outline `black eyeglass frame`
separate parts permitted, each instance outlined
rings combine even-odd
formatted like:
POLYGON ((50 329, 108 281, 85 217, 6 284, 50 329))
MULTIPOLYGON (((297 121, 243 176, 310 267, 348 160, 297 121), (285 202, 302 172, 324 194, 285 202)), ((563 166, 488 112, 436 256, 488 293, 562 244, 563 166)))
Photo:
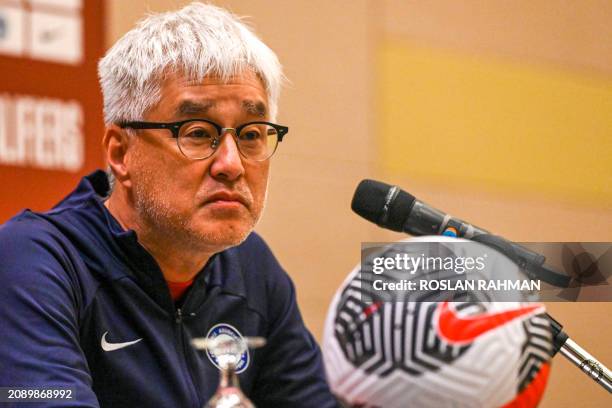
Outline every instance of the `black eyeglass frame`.
POLYGON ((241 125, 236 128, 225 128, 212 121, 205 119, 194 118, 176 122, 170 122, 166 123, 162 122, 131 121, 118 123, 118 126, 123 129, 127 128, 137 130, 166 129, 171 131, 172 135, 177 141, 177 145, 182 154, 186 157, 192 160, 203 160, 212 156, 216 151, 218 144, 213 149, 212 153, 206 157, 196 158, 192 158, 186 155, 178 142, 181 127, 185 124, 193 122, 205 122, 215 127, 220 138, 226 131, 232 131, 237 139, 241 131, 248 126, 256 124, 264 124, 273 127, 277 133, 277 142, 273 151, 265 159, 254 159, 247 156, 241 151, 239 139, 236 142, 238 150, 242 156, 250 160, 259 161, 264 161, 270 158, 274 154, 280 143, 289 130, 287 126, 280 125, 265 121, 255 121, 246 123, 241 125))

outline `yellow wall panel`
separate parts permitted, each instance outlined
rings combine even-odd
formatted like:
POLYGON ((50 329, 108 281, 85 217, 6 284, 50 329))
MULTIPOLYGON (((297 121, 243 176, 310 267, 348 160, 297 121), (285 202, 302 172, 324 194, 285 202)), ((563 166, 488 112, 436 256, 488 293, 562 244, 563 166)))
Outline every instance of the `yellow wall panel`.
POLYGON ((387 40, 380 46, 379 65, 380 104, 378 113, 382 163, 385 170, 425 180, 433 179, 530 192, 536 191, 562 198, 609 206, 612 202, 612 80, 600 77, 589 77, 548 67, 541 67, 412 46, 405 41, 387 40))

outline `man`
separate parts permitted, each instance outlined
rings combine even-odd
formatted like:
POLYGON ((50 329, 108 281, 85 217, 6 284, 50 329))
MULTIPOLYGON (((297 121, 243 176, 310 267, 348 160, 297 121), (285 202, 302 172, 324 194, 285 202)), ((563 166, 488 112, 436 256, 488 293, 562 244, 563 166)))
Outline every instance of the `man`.
POLYGON ((214 394, 220 376, 215 354, 197 351, 191 346, 191 338, 264 336, 267 340, 265 348, 243 352, 237 366, 242 389, 257 406, 325 407, 337 405, 325 381, 319 349, 301 320, 292 283, 261 238, 252 232, 264 208, 271 156, 288 129, 274 123, 282 74, 276 55, 233 15, 213 6, 195 3, 176 12, 150 16, 119 40, 98 64, 103 95, 106 127, 103 143, 112 183, 101 170, 83 179, 77 189, 46 214, 24 211, 0 228, 0 320, 3 324, 0 345, 0 388, 71 390, 71 398, 51 399, 35 406, 200 407, 214 394))

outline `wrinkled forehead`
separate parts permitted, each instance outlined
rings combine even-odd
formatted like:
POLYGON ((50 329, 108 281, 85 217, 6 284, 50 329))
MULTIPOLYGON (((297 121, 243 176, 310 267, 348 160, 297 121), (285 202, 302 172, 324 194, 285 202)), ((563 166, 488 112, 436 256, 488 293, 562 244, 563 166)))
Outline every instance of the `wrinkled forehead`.
POLYGON ((232 99, 238 102, 245 114, 260 120, 268 120, 270 116, 269 96, 266 91, 263 79, 254 72, 249 70, 235 75, 223 76, 216 74, 207 75, 201 78, 174 71, 167 71, 159 81, 159 94, 158 102, 147 111, 161 111, 165 115, 171 115, 175 118, 181 118, 203 116, 214 110, 227 99, 232 99), (238 85, 239 87, 226 87, 217 85, 238 85))
POLYGON ((252 68, 248 66, 242 69, 238 69, 230 73, 211 70, 203 74, 200 74, 194 70, 190 70, 180 67, 169 66, 157 75, 154 75, 155 79, 162 87, 171 82, 179 83, 187 86, 196 85, 209 82, 212 83, 229 84, 239 82, 248 82, 259 85, 264 92, 266 98, 269 98, 269 89, 263 75, 252 68))
MULTIPOLYGON (((221 75, 214 72, 202 77, 174 70, 173 71, 167 70, 160 79, 160 90, 162 94, 169 92, 174 91, 176 87, 188 88, 206 85, 246 85, 255 89, 259 88, 261 92, 256 92, 251 95, 245 95, 240 102, 244 110, 250 115, 264 118, 268 117, 269 113, 268 101, 269 97, 264 81, 260 75, 252 70, 247 70, 231 75, 221 75)), ((217 102, 214 98, 210 98, 205 94, 201 95, 179 98, 173 108, 174 112, 177 116, 191 116, 203 113, 211 109, 215 108, 217 102)))

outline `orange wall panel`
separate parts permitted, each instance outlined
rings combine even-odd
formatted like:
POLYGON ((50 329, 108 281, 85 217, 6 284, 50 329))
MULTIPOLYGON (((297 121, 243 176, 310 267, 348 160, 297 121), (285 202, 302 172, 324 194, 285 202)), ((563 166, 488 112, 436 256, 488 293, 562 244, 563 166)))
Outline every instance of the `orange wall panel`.
POLYGON ((91 0, 72 0, 59 3, 47 0, 10 1, 0 0, 0 185, 0 223, 26 207, 38 210, 48 209, 72 189, 82 176, 103 165, 101 139, 103 130, 102 101, 97 79, 97 63, 104 51, 104 2, 91 0))

